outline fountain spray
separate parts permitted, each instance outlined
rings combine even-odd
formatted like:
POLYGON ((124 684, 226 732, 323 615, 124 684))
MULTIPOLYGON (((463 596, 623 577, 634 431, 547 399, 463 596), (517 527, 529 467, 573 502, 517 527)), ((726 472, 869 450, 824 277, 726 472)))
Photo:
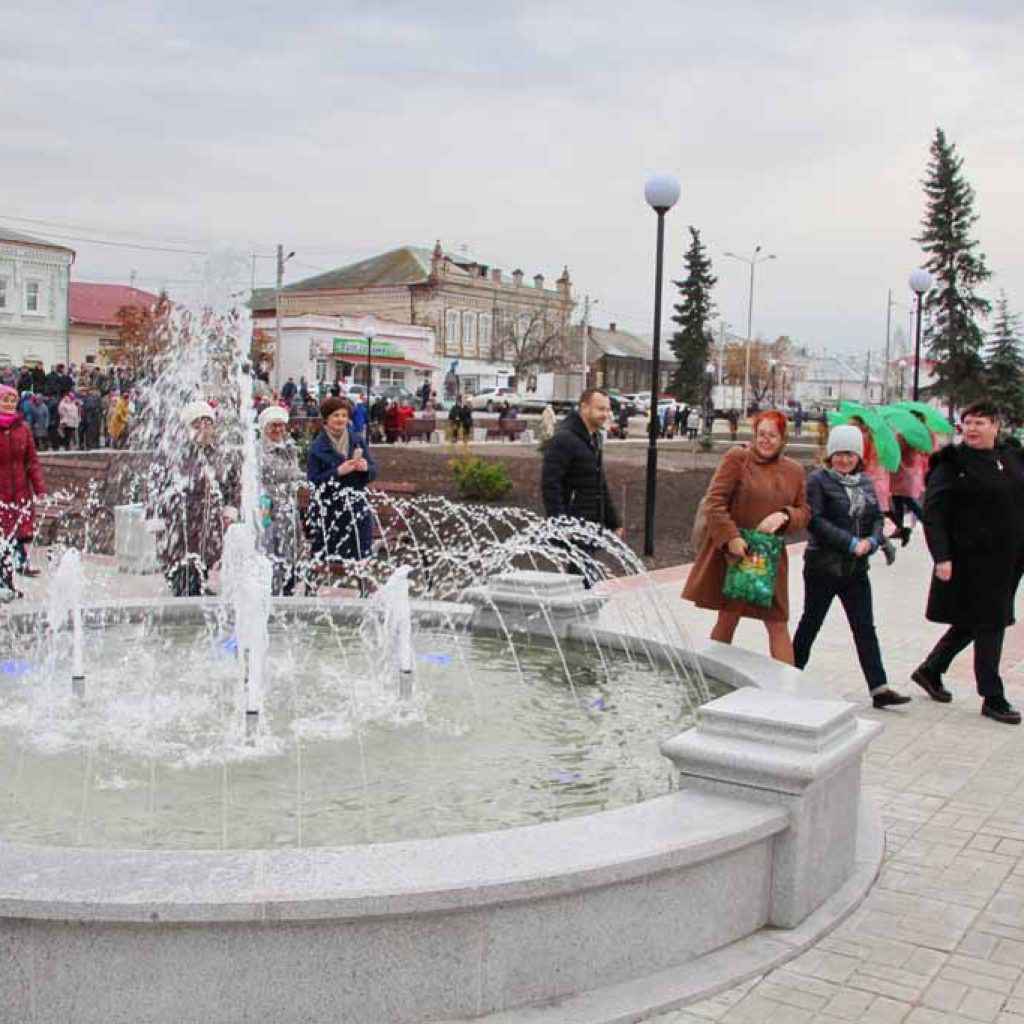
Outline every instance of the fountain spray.
POLYGON ((69 548, 64 552, 50 586, 48 605, 48 619, 54 634, 65 624, 70 616, 72 637, 72 672, 71 679, 73 696, 84 698, 85 686, 83 639, 82 599, 84 581, 80 554, 77 549, 69 548))

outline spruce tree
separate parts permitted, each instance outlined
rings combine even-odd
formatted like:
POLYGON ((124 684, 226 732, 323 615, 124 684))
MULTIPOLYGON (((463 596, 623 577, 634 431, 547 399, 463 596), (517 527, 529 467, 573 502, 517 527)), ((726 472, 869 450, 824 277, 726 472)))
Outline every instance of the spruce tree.
POLYGON ((673 306, 675 313, 671 320, 680 327, 672 336, 670 344, 679 365, 672 378, 671 389, 681 400, 691 405, 703 406, 706 398, 706 367, 713 342, 709 326, 714 313, 711 291, 717 280, 711 273, 711 262, 700 239, 700 231, 690 226, 691 244, 684 257, 684 263, 687 274, 685 280, 673 282, 680 291, 681 302, 673 306))
POLYGON ((1005 293, 1001 294, 996 306, 995 320, 990 337, 985 369, 987 396, 996 404, 1007 419, 1018 424, 1024 421, 1024 360, 1019 333, 1019 318, 1010 312, 1005 293))
POLYGON ((937 128, 930 149, 931 158, 923 184, 927 203, 921 234, 915 238, 928 256, 924 266, 933 274, 933 286, 925 300, 926 321, 923 334, 929 353, 936 363, 936 381, 931 390, 947 400, 950 412, 982 394, 986 382, 982 352, 984 336, 978 321, 990 312, 990 303, 975 293, 975 288, 991 276, 977 242, 969 233, 979 217, 973 212, 975 192, 962 174, 963 158, 957 155, 955 144, 948 142, 941 128, 937 128))

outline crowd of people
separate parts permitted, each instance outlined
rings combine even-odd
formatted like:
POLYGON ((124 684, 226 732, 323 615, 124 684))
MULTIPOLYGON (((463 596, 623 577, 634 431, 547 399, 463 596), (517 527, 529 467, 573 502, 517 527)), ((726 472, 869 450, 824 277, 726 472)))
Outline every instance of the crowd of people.
MULTIPOLYGON (((1024 569, 1024 454, 1013 434, 1001 435, 999 410, 982 400, 963 410, 954 443, 919 411, 900 434, 898 468, 885 469, 866 412, 831 427, 822 465, 810 473, 784 454, 790 422, 783 413, 768 409, 752 418, 752 443, 734 447, 722 457, 698 512, 697 551, 682 597, 717 613, 711 639, 730 644, 741 618, 764 621, 771 657, 801 669, 808 664, 819 632, 836 598, 845 611, 872 702, 881 709, 911 700, 891 687, 876 632, 868 568, 874 554, 895 559, 894 541, 909 544, 914 523, 920 522, 934 564, 925 617, 949 628, 910 677, 931 699, 945 703, 953 698, 942 680, 956 655, 973 644, 976 682, 985 717, 1016 725, 1022 717, 1006 700, 999 668, 1005 629, 1014 622, 1014 597, 1024 569), (769 601, 760 604, 725 594, 729 569, 750 559, 751 533, 780 536, 805 529, 809 537, 803 559, 804 604, 794 637, 789 632, 788 556, 782 545, 769 601)), ((261 488, 257 531, 261 548, 272 561, 274 595, 294 594, 305 535, 314 571, 366 558, 371 553, 373 521, 366 490, 378 471, 371 452, 375 437, 394 441, 413 412, 410 403, 381 399, 368 409, 364 394, 350 398, 330 392, 316 404, 305 384, 289 380, 280 396, 258 390, 254 411, 259 429, 261 488), (298 410, 303 417, 315 412, 321 426, 301 467, 289 427, 298 410)), ((34 536, 36 503, 47 493, 37 452, 41 448, 95 447, 120 441, 130 428, 132 383, 124 373, 57 366, 47 375, 35 367, 0 371, 0 598, 18 597, 15 574, 36 575, 26 548, 34 536)), ((238 449, 217 436, 218 409, 198 399, 181 410, 188 435, 183 445, 156 465, 147 520, 171 591, 179 597, 209 593, 209 573, 221 560, 225 530, 238 515, 241 481, 238 449)), ((556 425, 553 415, 541 420, 545 439, 541 489, 546 515, 582 520, 622 535, 622 522, 608 489, 603 463, 603 440, 611 421, 610 397, 601 389, 587 389, 577 409, 556 425)), ((453 438, 472 434, 471 404, 459 397, 447 416, 453 438)), ((567 566, 594 583, 586 557, 567 566)), ((427 386, 420 397, 424 409, 434 400, 427 386)), ((680 422, 689 430, 693 409, 680 422)))
MULTIPOLYGON (((933 564, 925 617, 949 628, 910 676, 933 701, 948 702, 953 696, 942 680, 956 655, 973 644, 975 677, 983 715, 1000 723, 1020 724, 1021 713, 1007 701, 999 669, 1004 633, 1014 621, 1014 597, 1024 571, 1024 454, 1013 435, 1001 436, 999 410, 983 400, 964 408, 954 442, 928 429, 924 409, 910 414, 931 437, 931 452, 914 449, 900 436, 900 465, 891 473, 882 466, 868 421, 855 415, 829 430, 823 464, 810 473, 784 454, 789 424, 785 414, 769 409, 752 418, 752 444, 732 448, 721 460, 698 510, 695 559, 681 597, 717 614, 710 638, 730 644, 741 618, 764 621, 771 657, 801 669, 808 665, 815 640, 836 597, 844 607, 873 705, 881 709, 908 703, 911 698, 891 687, 877 636, 868 571, 871 558, 880 551, 890 561, 896 556, 890 536, 906 546, 912 533, 904 518, 909 511, 921 522, 933 564), (806 529, 808 536, 803 562, 804 604, 794 638, 789 633, 788 557, 782 544, 766 604, 727 594, 730 568, 748 566, 753 573, 765 571, 750 552, 754 536, 778 536, 806 529)), ((601 446, 611 412, 606 394, 591 388, 583 393, 579 408, 560 425, 545 450, 542 487, 546 515, 585 520, 621 532, 621 520, 608 491, 601 446)), ((587 557, 568 569, 582 573, 589 587, 587 557)))

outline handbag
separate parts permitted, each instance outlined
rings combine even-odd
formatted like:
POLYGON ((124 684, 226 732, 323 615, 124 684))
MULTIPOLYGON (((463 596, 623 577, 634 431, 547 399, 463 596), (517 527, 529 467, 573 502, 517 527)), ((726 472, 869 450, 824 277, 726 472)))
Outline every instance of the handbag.
POLYGON ((728 565, 723 586, 723 597, 744 602, 761 607, 768 607, 772 605, 783 541, 779 536, 750 529, 743 529, 739 532, 747 544, 746 556, 728 565))

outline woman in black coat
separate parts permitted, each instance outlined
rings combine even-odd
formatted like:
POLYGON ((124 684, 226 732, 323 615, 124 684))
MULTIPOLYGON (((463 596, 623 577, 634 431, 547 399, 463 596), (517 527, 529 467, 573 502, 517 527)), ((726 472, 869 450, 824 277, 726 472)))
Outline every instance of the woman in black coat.
POLYGON ((904 704, 911 699, 890 689, 881 656, 873 615, 872 593, 868 573, 869 558, 882 546, 884 518, 871 480, 863 470, 864 439, 859 429, 850 425, 833 427, 828 437, 826 466, 813 472, 807 482, 807 499, 812 515, 808 528, 810 535, 804 558, 805 607, 794 637, 794 664, 802 670, 808 662, 812 646, 834 599, 838 597, 848 618, 862 670, 875 708, 904 704))
POLYGON ((310 447, 307 466, 307 476, 314 489, 308 513, 308 525, 314 557, 319 561, 336 561, 368 558, 372 545, 372 514, 365 492, 368 485, 376 477, 377 469, 363 436, 353 430, 350 423, 351 405, 347 399, 330 396, 321 403, 320 410, 323 428, 310 447))
POLYGON ((956 655, 973 642, 977 692, 983 699, 981 714, 1007 724, 1020 724, 1022 715, 1006 701, 999 668, 1005 628, 1014 623, 1014 597, 1024 569, 1024 460, 1019 449, 998 444, 999 415, 991 403, 978 402, 962 411, 963 444, 946 446, 932 455, 926 485, 924 515, 925 537, 935 564, 925 617, 930 621, 949 624, 949 629, 911 677, 935 700, 948 703, 953 696, 941 681, 956 655))

